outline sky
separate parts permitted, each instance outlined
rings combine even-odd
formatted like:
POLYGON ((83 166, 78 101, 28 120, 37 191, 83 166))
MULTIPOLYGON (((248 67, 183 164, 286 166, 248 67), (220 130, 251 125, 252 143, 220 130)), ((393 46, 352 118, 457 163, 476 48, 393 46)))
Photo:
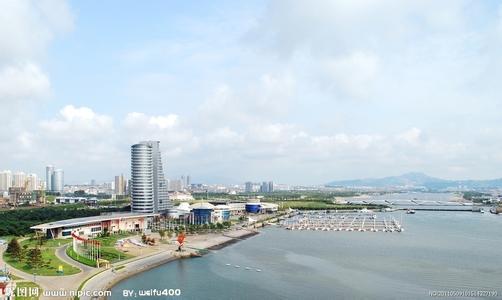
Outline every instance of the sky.
POLYGON ((65 183, 112 180, 116 174, 130 175, 130 146, 138 141, 160 140, 167 178, 175 178, 188 173, 198 183, 236 183, 271 180, 291 184, 322 184, 332 180, 388 176, 414 171, 449 179, 482 179, 502 177, 502 3, 498 1, 361 0, 315 1, 282 0, 268 1, 56 1, 0 0, 0 168, 42 174, 47 164, 65 169, 65 183))

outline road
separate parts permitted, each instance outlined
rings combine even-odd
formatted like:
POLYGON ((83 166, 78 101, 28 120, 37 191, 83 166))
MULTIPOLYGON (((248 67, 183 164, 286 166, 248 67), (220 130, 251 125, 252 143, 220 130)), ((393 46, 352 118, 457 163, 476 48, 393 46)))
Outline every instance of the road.
POLYGON ((80 297, 81 300, 104 299, 104 297, 91 296, 96 292, 107 292, 105 290, 120 279, 125 278, 133 274, 141 272, 146 269, 163 264, 177 258, 173 255, 173 251, 164 251, 166 252, 155 253, 148 256, 138 257, 127 260, 115 265, 114 268, 105 270, 88 280, 81 290, 85 294, 80 297), (122 269, 115 271, 115 267, 121 266, 122 269))
MULTIPOLYGON (((67 245, 65 245, 60 247, 56 248, 56 256, 60 259, 80 269, 81 272, 73 275, 61 276, 44 276, 29 274, 11 267, 7 264, 9 271, 14 275, 22 278, 28 281, 36 282, 44 291, 58 291, 63 290, 68 292, 77 290, 81 282, 101 270, 84 265, 73 260, 66 255, 65 249, 67 245)), ((4 267, 6 263, 3 259, 3 253, 6 248, 5 246, 0 248, 0 266, 4 267)), ((41 300, 51 299, 51 297, 40 296, 41 300)))

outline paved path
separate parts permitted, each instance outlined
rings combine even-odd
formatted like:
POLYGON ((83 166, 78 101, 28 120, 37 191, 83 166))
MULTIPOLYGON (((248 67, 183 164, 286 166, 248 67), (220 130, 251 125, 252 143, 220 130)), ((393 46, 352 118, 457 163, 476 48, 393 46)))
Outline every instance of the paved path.
POLYGON ((82 289, 82 292, 87 294, 80 297, 80 300, 103 299, 105 298, 103 297, 92 296, 92 293, 100 291, 105 292, 110 286, 118 281, 118 280, 143 271, 154 266, 157 266, 176 259, 171 250, 158 253, 150 254, 146 256, 138 257, 127 260, 114 265, 114 268, 118 266, 123 266, 123 268, 114 272, 113 268, 104 271, 96 275, 86 282, 82 289))
MULTIPOLYGON (((55 253, 58 258, 82 270, 81 272, 73 275, 61 276, 42 276, 38 275, 34 278, 33 274, 29 274, 11 267, 8 265, 8 270, 14 275, 23 278, 23 279, 37 283, 44 291, 54 291, 62 289, 66 291, 76 291, 82 282, 87 278, 100 271, 99 269, 93 268, 76 262, 67 256, 65 251, 66 245, 57 248, 55 253)), ((5 266, 5 262, 3 260, 3 252, 7 248, 3 247, 0 251, 0 266, 5 266)), ((42 295, 41 300, 52 299, 49 297, 43 297, 42 295)))

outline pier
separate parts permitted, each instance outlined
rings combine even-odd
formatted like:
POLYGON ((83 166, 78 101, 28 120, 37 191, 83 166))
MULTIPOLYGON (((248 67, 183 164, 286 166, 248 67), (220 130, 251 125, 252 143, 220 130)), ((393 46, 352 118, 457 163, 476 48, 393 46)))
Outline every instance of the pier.
POLYGON ((303 230, 326 231, 338 231, 379 232, 400 232, 404 231, 401 223, 391 216, 381 216, 379 217, 371 212, 348 213, 328 212, 301 212, 299 214, 280 222, 280 226, 281 226, 288 230, 303 230))

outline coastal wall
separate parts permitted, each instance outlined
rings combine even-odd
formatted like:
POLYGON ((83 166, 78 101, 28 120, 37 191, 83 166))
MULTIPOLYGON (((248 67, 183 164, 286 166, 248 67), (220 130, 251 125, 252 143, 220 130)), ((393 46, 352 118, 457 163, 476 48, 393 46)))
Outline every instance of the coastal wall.
MULTIPOLYGON (((83 291, 110 290, 118 283, 135 275, 152 269, 181 258, 187 258, 198 251, 194 249, 217 250, 258 234, 259 232, 241 229, 232 231, 223 235, 219 234, 206 237, 202 239, 199 235, 199 239, 192 242, 188 241, 187 252, 182 256, 177 253, 172 251, 159 253, 133 260, 124 264, 120 265, 121 269, 114 272, 110 269, 104 271, 89 279, 82 288, 83 291)), ((90 297, 82 296, 80 300, 90 300, 90 297)), ((101 299, 107 299, 103 297, 101 299)))

